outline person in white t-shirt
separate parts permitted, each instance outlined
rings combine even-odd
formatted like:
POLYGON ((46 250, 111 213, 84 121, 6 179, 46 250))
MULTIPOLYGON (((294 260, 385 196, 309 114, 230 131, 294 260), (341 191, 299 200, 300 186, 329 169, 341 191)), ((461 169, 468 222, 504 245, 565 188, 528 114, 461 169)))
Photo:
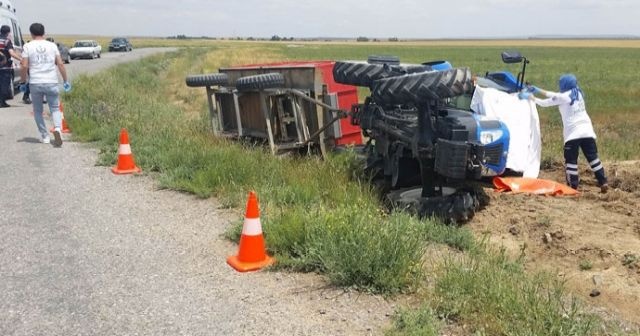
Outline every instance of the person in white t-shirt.
POLYGON ((43 100, 46 96, 54 124, 54 146, 59 147, 62 145, 61 131, 62 122, 62 118, 59 106, 59 86, 58 71, 62 77, 65 91, 69 91, 71 87, 67 80, 67 74, 58 49, 55 43, 50 42, 44 39, 45 29, 41 23, 33 23, 30 27, 30 32, 32 36, 32 41, 23 46, 21 69, 23 79, 29 78, 29 87, 31 94, 31 99, 33 104, 34 116, 43 143, 50 143, 48 132, 42 115, 43 111, 43 100))
POLYGON ((598 156, 596 141, 596 135, 590 118, 586 110, 583 92, 578 85, 576 76, 572 74, 565 74, 560 77, 559 82, 560 93, 552 92, 531 86, 529 91, 533 93, 539 93, 547 97, 547 99, 540 99, 533 96, 529 96, 536 104, 543 107, 558 106, 563 122, 564 152, 566 177, 568 185, 577 190, 579 184, 578 163, 579 149, 581 148, 594 174, 603 193, 608 191, 608 185, 603 165, 598 156))

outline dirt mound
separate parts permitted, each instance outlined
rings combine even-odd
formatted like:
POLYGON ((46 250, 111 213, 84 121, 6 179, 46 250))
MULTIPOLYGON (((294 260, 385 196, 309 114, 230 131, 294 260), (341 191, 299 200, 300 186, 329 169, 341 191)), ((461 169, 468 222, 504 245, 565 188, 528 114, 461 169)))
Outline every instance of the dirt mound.
MULTIPOLYGON (((601 194, 592 173, 587 170, 581 171, 581 195, 576 197, 554 197, 488 192, 493 200, 486 210, 479 213, 468 227, 480 234, 488 233, 491 241, 504 246, 516 255, 524 248, 526 255, 526 267, 531 270, 541 270, 557 274, 558 278, 565 281, 569 290, 608 317, 613 316, 640 325, 640 270, 640 177, 640 160, 605 164, 609 178, 611 189, 607 194, 601 194)), ((555 165, 549 167, 541 173, 541 178, 564 181, 564 169, 555 165)))
POLYGON ((640 197, 640 161, 626 161, 610 165, 609 174, 610 186, 635 195, 636 196, 640 197))

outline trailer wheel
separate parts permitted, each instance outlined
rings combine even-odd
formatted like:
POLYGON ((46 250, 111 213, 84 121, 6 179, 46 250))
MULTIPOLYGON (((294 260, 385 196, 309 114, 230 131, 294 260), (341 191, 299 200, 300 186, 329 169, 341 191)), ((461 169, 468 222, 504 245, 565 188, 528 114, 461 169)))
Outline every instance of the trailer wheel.
POLYGON ((400 58, 397 56, 392 56, 374 55, 370 55, 369 57, 368 55, 367 63, 372 64, 385 64, 396 65, 400 65, 400 58))
POLYGON ((228 78, 227 74, 219 73, 211 73, 213 74, 191 75, 187 76, 185 80, 187 86, 192 87, 219 86, 224 86, 228 85, 228 78))
POLYGON ((264 74, 242 77, 236 81, 236 87, 238 91, 251 91, 267 89, 274 88, 280 88, 284 87, 285 83, 284 76, 280 73, 268 73, 264 74))
POLYGON ((377 103, 384 104, 403 104, 409 102, 420 103, 432 100, 439 100, 472 92, 473 88, 471 72, 468 68, 455 68, 450 70, 438 71, 428 71, 399 76, 380 79, 375 81, 372 86, 372 97, 377 103))
POLYGON ((441 219, 447 223, 457 224, 466 222, 472 219, 477 211, 488 205, 489 198, 481 188, 473 188, 454 191, 447 195, 427 198, 422 198, 421 195, 422 188, 407 189, 395 190, 386 195, 385 202, 391 209, 408 211, 421 217, 436 217, 441 219))

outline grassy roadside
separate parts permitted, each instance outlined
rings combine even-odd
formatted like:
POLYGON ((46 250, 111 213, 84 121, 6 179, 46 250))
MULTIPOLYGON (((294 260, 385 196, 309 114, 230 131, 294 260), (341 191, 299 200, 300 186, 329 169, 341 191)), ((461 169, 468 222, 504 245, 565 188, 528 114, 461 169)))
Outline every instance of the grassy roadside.
MULTIPOLYGON (((162 187, 193 193, 201 197, 217 196, 228 206, 241 206, 248 190, 255 189, 261 199, 264 227, 269 248, 280 259, 280 267, 325 273, 332 283, 382 293, 409 291, 424 293, 424 308, 399 312, 392 334, 404 335, 435 334, 446 324, 467 325, 466 334, 507 335, 594 335, 599 322, 589 315, 580 314, 576 304, 566 302, 561 286, 542 276, 532 276, 525 273, 518 260, 511 260, 498 251, 493 251, 476 242, 467 230, 439 225, 432 221, 420 221, 401 213, 387 214, 381 211, 377 199, 366 184, 352 179, 353 158, 348 155, 336 156, 324 161, 316 158, 274 158, 263 149, 212 139, 204 110, 204 91, 184 88, 184 74, 208 72, 232 63, 256 63, 281 57, 277 48, 257 49, 254 45, 241 48, 189 49, 180 53, 159 56, 110 70, 93 77, 81 77, 75 83, 73 92, 65 97, 68 119, 76 139, 95 142, 101 149, 101 164, 113 164, 116 156, 118 129, 127 127, 138 162, 145 172, 156 175, 162 187), (456 253, 444 262, 428 265, 424 263, 424 253, 429 244, 445 244, 465 253, 456 253)), ((237 235, 237 226, 228 233, 232 237, 237 235)))
POLYGON ((455 335, 582 335, 609 335, 616 334, 616 329, 612 330, 598 318, 583 311, 579 303, 566 294, 562 285, 550 276, 542 273, 532 274, 525 272, 522 259, 513 260, 505 255, 504 251, 497 251, 487 247, 482 247, 480 256, 471 254, 456 258, 447 258, 435 268, 434 285, 422 299, 422 304, 417 308, 399 311, 394 318, 394 327, 386 334, 391 335, 439 335, 445 323, 457 326, 457 330, 449 332, 455 335))
MULTIPOLYGON (((147 172, 155 173, 162 187, 193 193, 201 197, 217 196, 228 207, 241 207, 249 190, 256 190, 261 200, 265 230, 270 251, 279 256, 281 267, 326 273, 334 284, 357 287, 375 292, 393 293, 411 287, 421 273, 422 241, 439 238, 455 242, 471 242, 470 233, 465 230, 457 230, 445 235, 436 223, 418 221, 403 214, 386 215, 380 212, 376 197, 367 185, 351 181, 352 161, 347 154, 323 161, 317 158, 275 158, 261 147, 256 148, 214 139, 209 132, 205 115, 186 115, 170 99, 177 99, 188 105, 191 98, 180 93, 169 96, 163 83, 182 83, 185 73, 192 71, 201 72, 208 55, 204 50, 193 49, 188 52, 156 57, 133 64, 123 65, 91 78, 82 76, 75 84, 76 89, 65 98, 69 122, 77 139, 96 142, 101 149, 100 164, 111 165, 115 161, 118 130, 123 126, 128 129, 138 164, 147 172)), ((226 50, 235 54, 234 58, 255 54, 250 50, 226 50)), ((191 95, 204 96, 202 90, 191 90, 191 95)))

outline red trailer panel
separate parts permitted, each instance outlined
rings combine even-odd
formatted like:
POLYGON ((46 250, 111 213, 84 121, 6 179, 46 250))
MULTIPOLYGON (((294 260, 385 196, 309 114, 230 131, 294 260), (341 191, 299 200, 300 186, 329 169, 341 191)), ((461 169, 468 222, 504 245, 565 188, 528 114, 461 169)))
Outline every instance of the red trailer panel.
MULTIPOLYGON (((240 71, 242 75, 246 75, 245 71, 254 71, 259 70, 261 73, 285 71, 289 71, 292 69, 305 69, 314 68, 321 76, 322 83, 310 83, 305 80, 304 83, 310 87, 321 87, 323 84, 327 86, 328 93, 337 96, 337 106, 343 110, 350 111, 352 105, 358 103, 358 96, 357 87, 350 85, 346 85, 335 82, 333 75, 333 71, 334 61, 325 60, 319 61, 296 61, 236 66, 220 70, 232 76, 234 71, 240 71)), ((340 135, 336 137, 336 145, 358 145, 363 143, 360 126, 351 125, 351 117, 339 120, 340 130, 340 135)), ((300 86, 299 82, 295 80, 290 80, 290 85, 294 87, 300 86)), ((319 76, 314 76, 317 80, 319 76)))

